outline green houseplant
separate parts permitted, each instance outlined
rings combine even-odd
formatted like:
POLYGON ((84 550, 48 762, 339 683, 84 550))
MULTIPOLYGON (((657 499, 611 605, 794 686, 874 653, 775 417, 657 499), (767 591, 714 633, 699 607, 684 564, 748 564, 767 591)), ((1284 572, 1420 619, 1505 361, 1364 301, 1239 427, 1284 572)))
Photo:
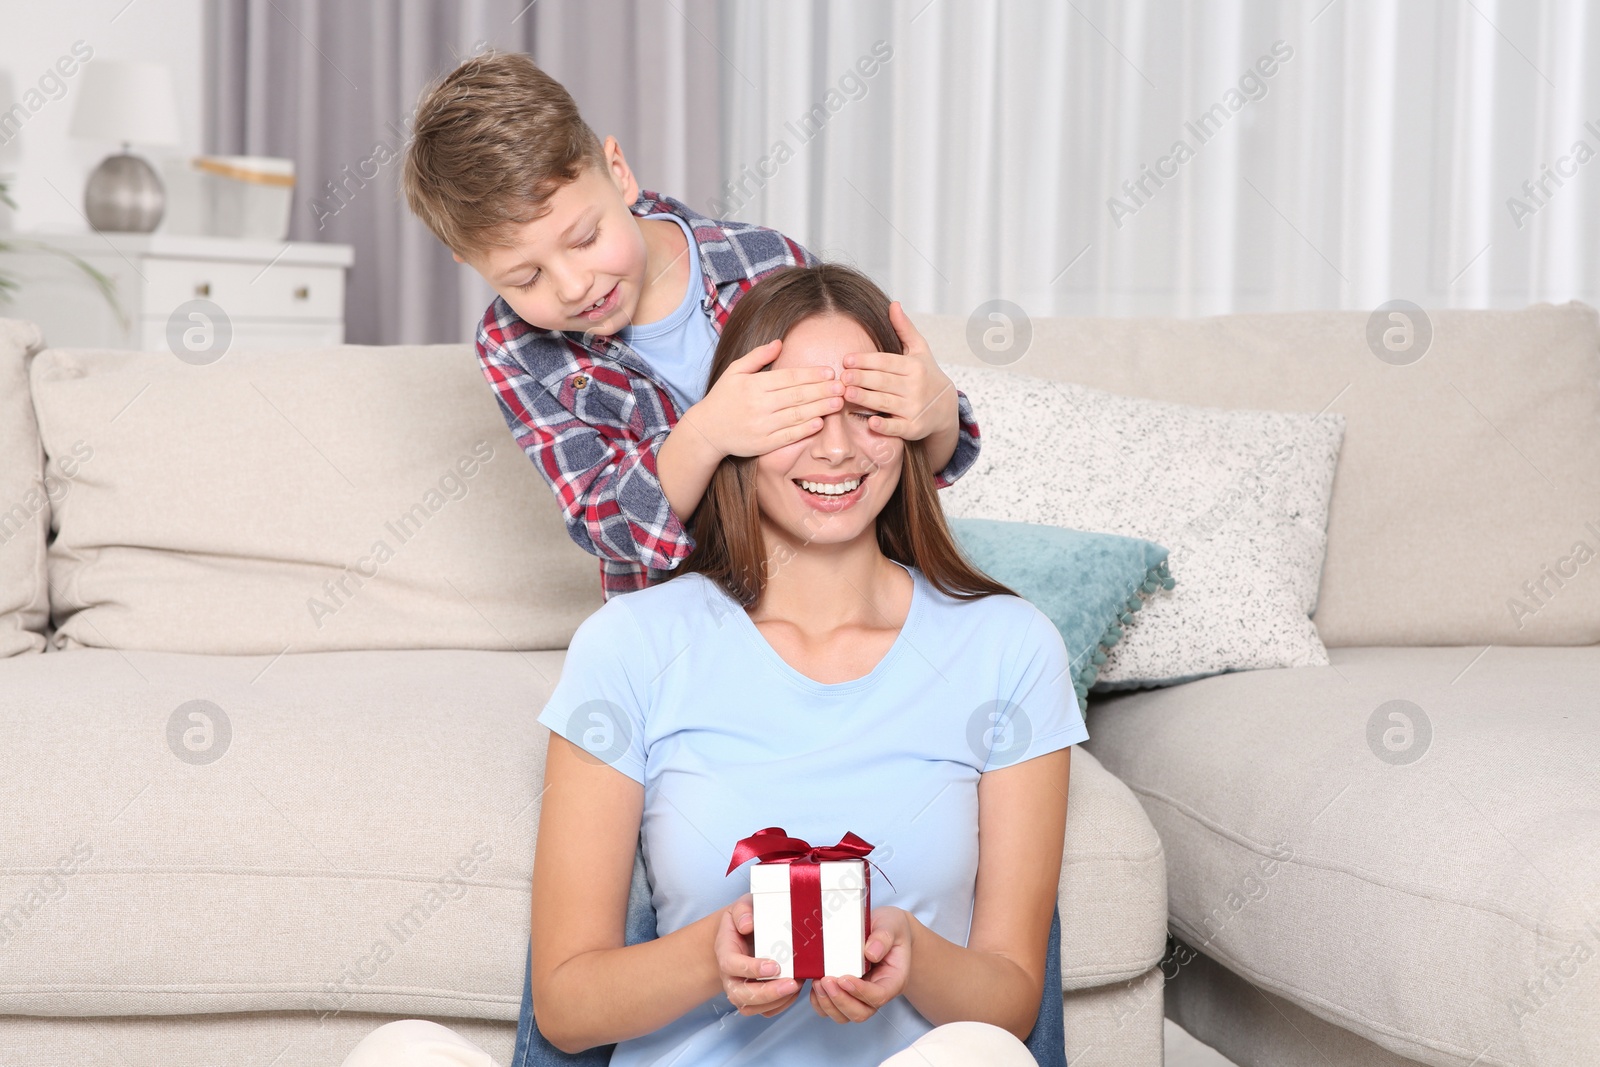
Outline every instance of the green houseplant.
MULTIPOLYGON (((117 298, 114 280, 77 255, 52 247, 42 242, 9 238, 0 233, 0 253, 29 250, 46 252, 65 259, 87 276, 105 300, 125 330, 129 327, 129 322, 117 298)), ((10 304, 23 281, 7 270, 0 269, 0 308, 10 304)), ((9 192, 10 175, 0 175, 0 203, 14 210, 18 207, 9 192)))

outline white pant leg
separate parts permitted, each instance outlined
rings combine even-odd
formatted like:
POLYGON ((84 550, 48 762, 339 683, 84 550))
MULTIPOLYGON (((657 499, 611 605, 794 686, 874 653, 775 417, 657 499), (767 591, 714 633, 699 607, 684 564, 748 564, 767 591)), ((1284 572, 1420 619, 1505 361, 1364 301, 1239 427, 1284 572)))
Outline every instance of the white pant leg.
POLYGON ((1037 1063, 1024 1043, 1002 1027, 980 1021, 959 1021, 936 1027, 918 1039, 906 1049, 883 1061, 879 1067, 1037 1067, 1037 1063))
POLYGON ((347 1056, 341 1067, 500 1067, 483 1049, 448 1027, 422 1019, 405 1019, 384 1024, 367 1035, 347 1056))
MULTIPOLYGON (((478 1046, 447 1027, 426 1020, 410 1019, 388 1023, 368 1034, 344 1060, 342 1067, 498 1067, 494 1060, 478 1046)), ((936 1027, 899 1053, 882 1062, 880 1067, 1038 1067, 1023 1042, 1001 1027, 978 1021, 960 1021, 936 1027)))

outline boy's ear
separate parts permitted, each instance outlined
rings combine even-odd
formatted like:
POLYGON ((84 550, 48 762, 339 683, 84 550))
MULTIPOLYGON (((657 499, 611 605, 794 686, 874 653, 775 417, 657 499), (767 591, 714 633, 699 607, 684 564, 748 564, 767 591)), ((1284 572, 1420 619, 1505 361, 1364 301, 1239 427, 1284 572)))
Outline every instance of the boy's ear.
POLYGON ((452 252, 452 256, 455 262, 460 263, 464 263, 465 261, 458 253, 452 252))
POLYGON ((631 204, 638 199, 640 188, 635 177, 632 173, 621 148, 614 136, 608 135, 604 139, 602 146, 607 162, 607 170, 608 176, 625 202, 631 204))

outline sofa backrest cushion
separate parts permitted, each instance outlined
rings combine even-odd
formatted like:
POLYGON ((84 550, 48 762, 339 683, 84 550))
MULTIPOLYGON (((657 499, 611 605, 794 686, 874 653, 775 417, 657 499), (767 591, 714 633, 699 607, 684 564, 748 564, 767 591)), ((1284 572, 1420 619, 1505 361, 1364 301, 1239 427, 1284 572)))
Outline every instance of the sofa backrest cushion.
MULTIPOLYGON (((1600 394, 1600 318, 1593 307, 1576 302, 1514 310, 1428 310, 1432 339, 1423 357, 1403 366, 1379 359, 1367 341, 1369 313, 1348 311, 1243 314, 1204 318, 1044 318, 1032 320, 1027 349, 984 344, 982 330, 1007 330, 1004 321, 976 321, 950 316, 916 315, 913 320, 941 362, 1003 365, 1022 374, 1067 380, 1124 394, 1202 406, 1344 413, 1348 424, 1333 486, 1326 555, 1314 620, 1325 645, 1588 644, 1600 642, 1600 394)), ((1040 448, 1049 448, 1050 427, 1040 427, 1040 448)))
POLYGON ((59 479, 45 477, 42 451, 28 388, 28 359, 43 344, 39 328, 31 322, 0 318, 0 657, 44 651, 49 602, 46 565, 46 548, 50 523, 50 496, 59 479))
POLYGON ((395 648, 547 649, 564 647, 577 624, 600 603, 597 562, 570 542, 551 493, 512 438, 470 346, 346 346, 276 352, 231 352, 212 365, 194 366, 165 353, 47 349, 34 358, 32 385, 45 450, 52 459, 82 441, 94 451, 71 492, 55 510, 56 538, 49 551, 57 648, 89 646, 228 654, 395 648))

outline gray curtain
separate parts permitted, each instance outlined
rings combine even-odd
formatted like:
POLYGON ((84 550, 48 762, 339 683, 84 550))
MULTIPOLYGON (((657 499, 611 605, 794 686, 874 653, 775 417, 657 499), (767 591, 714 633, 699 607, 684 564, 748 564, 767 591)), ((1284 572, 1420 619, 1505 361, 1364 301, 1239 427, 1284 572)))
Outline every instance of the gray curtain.
POLYGON ((290 239, 350 244, 355 249, 346 295, 346 339, 352 343, 426 343, 470 340, 471 328, 494 295, 410 214, 398 189, 399 162, 419 94, 426 85, 484 46, 526 52, 569 89, 599 137, 616 136, 642 186, 699 205, 712 200, 722 170, 719 106, 724 78, 716 0, 422 0, 357 4, 318 0, 212 0, 206 7, 207 95, 204 141, 208 153, 280 156, 295 160, 297 177, 290 239))

